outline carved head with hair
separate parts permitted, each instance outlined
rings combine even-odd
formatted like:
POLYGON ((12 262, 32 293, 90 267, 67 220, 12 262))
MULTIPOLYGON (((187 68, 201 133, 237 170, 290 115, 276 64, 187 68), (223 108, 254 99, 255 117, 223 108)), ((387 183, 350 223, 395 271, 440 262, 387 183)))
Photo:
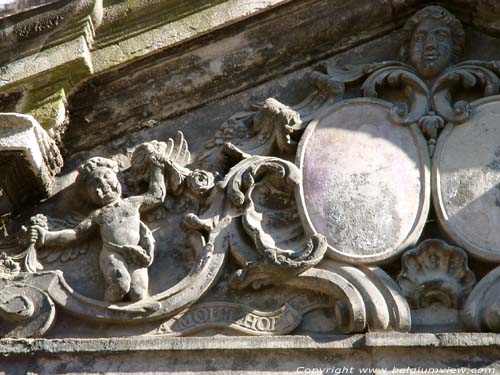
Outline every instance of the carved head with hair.
POLYGON ((452 63, 457 61, 463 53, 465 42, 465 34, 461 22, 444 8, 437 6, 429 6, 419 11, 414 15, 405 23, 404 28, 407 40, 401 49, 401 60, 411 63, 424 78, 428 79, 432 79, 442 72, 452 63))
POLYGON ((121 196, 121 185, 117 177, 117 174, 119 170, 118 165, 112 160, 100 157, 93 157, 80 166, 78 170, 79 174, 76 182, 83 188, 86 196, 90 201, 92 203, 100 207, 102 207, 120 198, 121 196))

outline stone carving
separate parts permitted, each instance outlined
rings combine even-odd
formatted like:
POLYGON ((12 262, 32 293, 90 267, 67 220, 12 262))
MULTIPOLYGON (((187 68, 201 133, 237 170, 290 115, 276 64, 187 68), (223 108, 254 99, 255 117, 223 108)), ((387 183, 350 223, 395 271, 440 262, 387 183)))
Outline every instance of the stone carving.
POLYGON ((424 308, 434 304, 438 304, 450 308, 458 309, 462 307, 465 301, 475 284, 476 278, 467 266, 467 256, 463 250, 454 246, 447 245, 444 241, 430 239, 421 243, 416 248, 406 251, 402 258, 402 269, 397 279, 403 294, 413 308, 424 308))
MULTIPOLYGON (((1 252, 3 253, 0 253, 0 276, 3 277, 9 277, 9 276, 18 274, 21 270, 21 268, 18 262, 16 262, 16 259, 7 255, 5 252, 1 252)), ((22 256, 24 257, 24 253, 22 256)))
POLYGON ((377 267, 356 267, 326 259, 318 268, 313 268, 303 273, 299 277, 288 280, 285 284, 302 289, 320 291, 333 297, 337 330, 341 333, 349 333, 362 332, 367 329, 373 331, 395 330, 404 332, 409 330, 411 326, 411 319, 409 307, 395 282, 383 271, 377 267))
POLYGON ((301 102, 293 106, 286 105, 273 98, 266 99, 264 103, 256 106, 256 111, 240 112, 235 114, 222 124, 212 140, 207 145, 207 151, 201 158, 211 166, 216 165, 222 170, 229 165, 221 165, 220 155, 221 151, 229 158, 232 153, 223 151, 234 146, 246 154, 264 156, 278 155, 285 158, 293 158, 296 152, 300 136, 312 119, 336 101, 342 97, 345 89, 343 83, 335 80, 324 74, 315 71, 310 78, 314 87, 310 94, 301 102))
POLYGON ((448 124, 438 141, 434 158, 433 175, 433 188, 436 211, 442 225, 451 238, 473 255, 486 261, 500 262, 500 239, 497 228, 500 223, 500 217, 498 213, 499 151, 500 134, 498 130, 496 113, 500 107, 500 99, 497 95, 471 103, 474 114, 469 120, 458 126, 448 124))
MULTIPOLYGON (((193 302, 203 294, 216 279, 223 262, 225 249, 214 249, 195 239, 187 240, 185 246, 195 253, 195 263, 189 273, 175 285, 152 296, 148 295, 148 268, 153 263, 155 241, 150 230, 140 218, 143 213, 154 209, 163 203, 167 193, 176 196, 187 195, 203 201, 214 187, 214 176, 209 172, 202 170, 190 170, 184 166, 190 161, 190 154, 185 140, 180 132, 176 138, 163 142, 152 141, 138 146, 132 156, 129 177, 136 189, 144 193, 122 197, 121 184, 117 176, 118 168, 113 160, 97 157, 91 158, 79 168, 79 174, 74 184, 76 189, 93 207, 88 217, 77 223, 73 229, 47 230, 47 219, 43 215, 33 218, 31 227, 23 232, 28 236, 28 249, 20 253, 2 258, 3 275, 19 273, 20 266, 16 262, 22 262, 24 272, 19 274, 19 280, 27 283, 30 279, 30 273, 44 276, 44 285, 37 285, 57 304, 62 306, 68 311, 90 319, 112 322, 159 319, 177 312, 193 302), (51 270, 42 272, 43 262, 47 264, 62 262, 81 261, 80 254, 90 255, 88 246, 78 247, 80 242, 84 242, 98 237, 102 244, 99 255, 99 264, 105 283, 104 301, 89 298, 77 292, 67 283, 63 272, 51 270)), ((8 278, 4 276, 7 285, 12 285, 8 278)))
POLYGON ((231 283, 234 288, 242 289, 250 285, 257 288, 284 280, 294 276, 319 263, 326 251, 326 241, 322 235, 314 235, 309 238, 303 233, 293 200, 294 190, 300 181, 300 174, 294 164, 278 158, 246 155, 237 149, 232 147, 231 152, 235 158, 237 152, 242 160, 232 168, 222 181, 218 183, 209 199, 210 207, 202 216, 190 215, 186 217, 185 225, 192 230, 191 236, 199 238, 208 238, 208 243, 215 248, 222 247, 229 248, 233 257, 243 268, 234 273, 231 283))
POLYGON ((0 336, 5 337, 32 337, 41 336, 51 327, 54 320, 55 309, 52 301, 48 295, 37 287, 28 284, 17 282, 5 282, 5 280, 0 280, 0 336))
POLYGON ((99 25, 102 14, 102 0, 59 0, 44 4, 37 3, 32 9, 21 10, 0 20, 0 49, 3 55, 0 61, 5 64, 11 56, 19 57, 19 54, 36 51, 43 47, 43 45, 47 38, 62 28, 72 20, 79 19, 91 14, 95 22, 94 28, 99 25), (16 50, 15 55, 12 51, 16 50))
POLYGON ((173 318, 169 321, 161 325, 155 332, 155 334, 169 335, 188 334, 207 329, 223 328, 249 334, 258 335, 278 335, 287 334, 294 330, 300 323, 303 316, 287 303, 275 311, 267 312, 252 309, 240 304, 224 302, 226 303, 203 303, 192 306, 188 311, 173 318))
POLYGON ((74 229, 66 229, 59 231, 50 231, 39 225, 32 225, 30 241, 39 247, 55 245, 63 246, 77 241, 81 241, 98 232, 102 241, 100 256, 100 267, 106 281, 105 300, 111 302, 122 301, 126 295, 132 302, 146 298, 148 291, 148 280, 147 267, 153 262, 154 248, 154 240, 149 229, 140 219, 140 211, 146 211, 161 203, 165 196, 166 190, 162 171, 166 162, 160 150, 161 144, 145 144, 137 148, 136 154, 146 154, 142 157, 149 161, 140 167, 150 172, 149 190, 146 194, 122 198, 120 183, 117 178, 118 167, 112 160, 96 157, 89 160, 79 168, 78 182, 83 190, 85 198, 97 208, 74 229))
POLYGON ((341 101, 327 113, 309 126, 302 139, 296 161, 302 170, 303 180, 297 198, 300 203, 301 215, 304 225, 311 233, 321 233, 326 236, 329 244, 328 255, 339 260, 356 263, 369 263, 394 257, 404 249, 415 242, 420 234, 428 212, 430 191, 429 182, 430 164, 426 149, 426 143, 415 124, 409 127, 396 126, 387 120, 391 109, 390 104, 374 99, 354 99, 341 101))
MULTIPOLYGON (((63 163, 59 150, 47 133, 32 116, 13 113, 0 113, 0 174, 1 186, 5 196, 0 196, 0 204, 3 199, 7 199, 13 206, 18 208, 27 203, 50 195, 54 176, 60 171, 63 163)), ((0 211, 0 215, 7 213, 0 211)))
POLYGON ((409 61, 423 78, 428 79, 434 78, 442 72, 462 55, 465 42, 465 34, 460 21, 443 8, 435 6, 430 6, 419 11, 405 23, 404 29, 409 40, 403 46, 401 50, 401 56, 403 61, 409 61))
POLYGON ((440 240, 427 240, 402 255, 403 268, 396 282, 378 266, 391 261, 417 243, 429 213, 432 186, 438 219, 452 239, 471 254, 487 262, 500 260, 497 233, 497 176, 500 136, 494 125, 500 85, 498 63, 477 61, 457 63, 464 46, 464 33, 460 22, 443 8, 432 6, 418 12, 404 25, 409 42, 401 48, 401 60, 344 67, 323 64, 308 77, 312 90, 302 102, 290 106, 270 97, 250 111, 237 113, 223 123, 203 154, 193 159, 182 133, 165 142, 151 141, 137 146, 128 160, 131 169, 119 171, 114 160, 92 156, 80 168, 76 182, 67 189, 77 191, 93 209, 82 218, 79 211, 64 213, 63 218, 51 217, 52 202, 43 202, 44 215, 33 217, 24 249, 8 252, 0 257, 0 278, 10 292, 0 299, 0 317, 13 323, 44 316, 27 335, 43 334, 53 320, 34 298, 19 296, 17 287, 21 283, 38 291, 45 304, 55 303, 70 314, 101 323, 134 323, 150 333, 161 335, 186 335, 206 330, 235 331, 255 335, 291 334, 311 311, 323 309, 331 313, 332 332, 397 331, 411 331, 411 307, 420 311, 435 304, 454 311, 456 317, 468 296, 465 311, 471 328, 498 330, 497 304, 487 305, 482 301, 496 291, 496 269, 474 288, 475 276, 469 269, 465 252, 440 240), (90 289, 98 284, 80 282, 70 271, 76 262, 105 284, 100 296, 90 289), (275 290, 292 290, 298 297, 267 306, 240 303, 239 296, 256 302, 283 296, 275 290), (92 256, 98 254, 99 261, 92 263, 92 256))
POLYGON ((222 329, 226 331, 234 331, 252 335, 284 335, 292 332, 303 323, 304 315, 318 309, 329 308, 331 302, 319 294, 315 295, 307 295, 299 291, 278 308, 271 311, 261 311, 240 303, 228 302, 210 302, 198 303, 161 324, 152 334, 176 336, 194 333, 211 329, 222 329))
POLYGON ((499 292, 500 284, 500 268, 499 266, 482 278, 472 291, 468 298, 464 307, 463 318, 469 330, 474 331, 485 331, 500 332, 500 296, 499 292))

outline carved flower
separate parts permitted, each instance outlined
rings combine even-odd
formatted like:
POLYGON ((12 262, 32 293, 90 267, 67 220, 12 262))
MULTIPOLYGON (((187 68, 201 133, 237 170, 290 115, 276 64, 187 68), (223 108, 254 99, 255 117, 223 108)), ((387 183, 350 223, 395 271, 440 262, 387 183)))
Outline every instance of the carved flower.
POLYGON ((212 173, 202 170, 197 169, 190 173, 188 177, 187 182, 189 189, 197 195, 202 195, 206 193, 214 187, 214 177, 212 173))
POLYGON ((3 251, 1 254, 0 252, 0 275, 2 274, 11 275, 15 275, 19 273, 20 271, 20 267, 18 263, 14 261, 11 257, 7 256, 3 251))

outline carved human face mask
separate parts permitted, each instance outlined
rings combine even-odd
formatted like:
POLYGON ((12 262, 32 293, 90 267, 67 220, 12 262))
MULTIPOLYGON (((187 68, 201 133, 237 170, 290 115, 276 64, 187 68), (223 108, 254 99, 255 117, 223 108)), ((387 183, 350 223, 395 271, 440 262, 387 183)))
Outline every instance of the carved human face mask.
POLYGON ((453 50, 453 44, 451 30, 441 21, 431 19, 427 19, 422 22, 415 30, 412 36, 410 48, 410 58, 411 62, 422 76, 427 79, 434 78, 446 68, 451 63, 453 50))
POLYGON ((98 168, 92 172, 92 177, 88 181, 88 190, 89 196, 92 202, 99 206, 104 206, 112 202, 121 196, 121 186, 115 173, 108 168, 98 168))

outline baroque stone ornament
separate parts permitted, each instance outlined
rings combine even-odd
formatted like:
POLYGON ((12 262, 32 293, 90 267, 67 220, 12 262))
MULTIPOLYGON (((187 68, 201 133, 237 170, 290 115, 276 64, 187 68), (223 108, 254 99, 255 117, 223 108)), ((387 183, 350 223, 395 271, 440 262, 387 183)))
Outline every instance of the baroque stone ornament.
POLYGON ((302 319, 302 315, 289 304, 284 305, 275 311, 265 312, 251 309, 244 305, 225 302, 227 303, 214 303, 196 304, 184 313, 182 313, 163 324, 153 334, 172 335, 189 334, 207 329, 222 328, 243 333, 257 335, 275 335, 288 334, 298 326, 302 319))
POLYGON ((497 122, 497 113, 500 106, 500 97, 494 96, 476 101, 471 104, 473 114, 470 119, 459 125, 448 124, 438 142, 434 159, 433 172, 433 186, 435 205, 438 216, 446 232, 459 244, 467 250, 474 256, 487 261, 500 262, 500 239, 497 228, 500 223, 498 212, 499 193, 498 186, 499 177, 500 135, 497 122))
MULTIPOLYGON (((28 282, 18 281, 10 275, 7 278, 0 280, 0 336, 5 337, 35 337, 44 335, 51 327, 54 321, 55 313, 55 307, 53 302, 46 292, 28 282)), ((36 278, 29 281, 36 282, 36 278)))
POLYGON ((461 308, 475 284, 476 280, 474 273, 468 267, 466 253, 460 248, 448 245, 442 240, 429 239, 419 244, 419 246, 404 253, 402 260, 402 269, 397 279, 404 295, 414 308, 424 308, 434 304, 439 304, 446 307, 457 309, 461 308))
POLYGON ((430 163, 425 141, 416 125, 408 127, 391 123, 391 105, 377 99, 354 99, 341 101, 328 112, 308 126, 299 147, 298 162, 303 174, 303 182, 297 198, 300 202, 301 214, 305 227, 312 233, 323 233, 329 242, 329 257, 353 263, 371 263, 393 257, 417 240, 424 225, 428 210, 430 193, 429 178, 430 163))
POLYGON ((406 332, 410 330, 411 324, 410 309, 397 284, 379 267, 370 267, 364 266, 356 267, 326 259, 318 268, 313 268, 303 273, 297 278, 289 280, 286 284, 305 289, 320 291, 332 296, 334 301, 335 321, 337 325, 337 330, 342 333, 349 333, 362 332, 366 330, 373 331, 395 331, 406 332))
MULTIPOLYGON (((44 280, 42 285, 36 284, 42 294, 71 313, 94 320, 102 320, 112 322, 158 319, 176 312, 191 303, 204 293, 214 280, 221 265, 221 258, 214 254, 212 248, 192 240, 184 245, 195 252, 196 258, 191 271, 181 280, 170 288, 150 296, 148 268, 154 261, 155 242, 150 229, 139 217, 143 210, 153 209, 162 203, 167 193, 197 195, 208 192, 213 178, 208 171, 191 171, 183 166, 191 160, 186 141, 180 132, 175 140, 171 139, 166 143, 155 141, 138 146, 132 156, 131 178, 137 186, 146 185, 144 194, 122 197, 120 183, 117 177, 117 165, 113 160, 97 157, 90 159, 79 168, 79 175, 74 185, 80 195, 86 199, 91 207, 90 214, 71 229, 48 230, 47 219, 42 215, 32 219, 31 227, 25 230, 29 246, 27 250, 11 257, 4 256, 2 266, 6 288, 13 286, 10 274, 18 274, 15 279, 25 283, 32 279, 31 273, 44 280), (104 285, 103 297, 99 299, 90 298, 75 291, 65 278, 73 276, 57 270, 49 270, 51 263, 64 264, 79 260, 81 255, 91 256, 89 249, 97 251, 104 285), (98 236, 101 248, 81 244, 98 236), (19 267, 11 267, 17 261, 22 261, 24 272, 19 273, 19 267)), ((26 311, 33 310, 28 300, 10 302, 15 296, 4 301, 6 314, 14 303, 24 303, 26 311)))
MULTIPOLYGON (((319 65, 300 83, 311 90, 299 104, 288 105, 275 98, 265 99, 246 112, 238 112, 223 123, 203 151, 190 150, 182 132, 172 138, 168 128, 162 141, 143 138, 118 156, 113 154, 114 145, 103 147, 113 158, 97 156, 97 150, 88 151, 74 181, 35 208, 36 217, 29 213, 18 236, 20 247, 15 248, 7 240, 0 248, 6 252, 0 256, 0 317, 12 327, 1 332, 5 336, 41 336, 55 323, 54 309, 61 309, 63 320, 75 315, 83 320, 78 335, 93 335, 96 324, 121 335, 128 324, 139 334, 175 336, 212 333, 279 335, 306 331, 312 315, 325 318, 318 332, 343 333, 419 330, 437 307, 446 317, 430 321, 442 323, 449 317, 456 319, 446 327, 462 327, 458 317, 464 304, 463 317, 471 329, 498 331, 497 269, 478 282, 469 267, 466 253, 487 262, 499 262, 498 182, 500 133, 496 126, 500 105, 500 71, 498 62, 460 61, 465 35, 460 21, 442 7, 431 6, 419 11, 404 24, 405 43, 401 48, 401 61, 385 61, 355 66, 319 65), (432 198, 439 223, 459 248, 436 238, 417 243, 428 220, 432 198), (401 253, 402 269, 396 281, 390 270, 401 253), (415 321, 424 323, 412 328, 412 313, 415 321), (31 293, 19 293, 23 286, 31 293)), ((44 149, 55 151, 48 140, 44 149)))
POLYGON ((485 331, 500 332, 500 296, 499 292, 500 284, 500 267, 497 267, 483 278, 472 291, 467 300, 464 308, 463 315, 464 320, 469 330, 474 331, 485 331))

